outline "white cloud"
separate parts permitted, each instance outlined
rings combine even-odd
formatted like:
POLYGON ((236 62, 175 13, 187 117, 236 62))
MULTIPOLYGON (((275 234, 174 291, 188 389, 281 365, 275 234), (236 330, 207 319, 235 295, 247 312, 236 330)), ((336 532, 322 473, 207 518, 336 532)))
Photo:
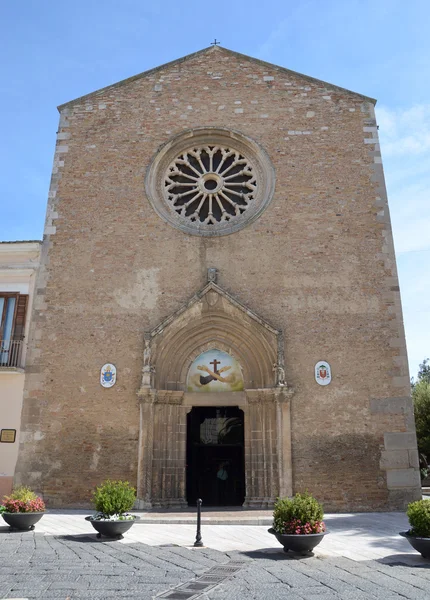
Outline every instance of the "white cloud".
POLYGON ((430 150, 430 104, 419 104, 403 108, 377 107, 377 114, 384 167, 385 172, 401 288, 404 319, 411 375, 416 376, 419 363, 430 354, 429 338, 430 326, 430 150))
POLYGON ((416 155, 425 153, 430 151, 430 104, 419 104, 406 109, 391 109, 383 106, 377 109, 378 123, 380 127, 380 134, 383 145, 384 156, 396 156, 413 154, 416 155))
POLYGON ((377 108, 377 116, 384 167, 386 177, 396 251, 400 253, 430 249, 430 104, 420 104, 404 108, 389 108, 384 106, 377 108))
POLYGON ((419 181, 419 177, 415 177, 404 181, 402 185, 397 185, 390 186, 389 202, 391 210, 391 217, 396 250, 399 253, 430 249, 430 181, 425 180, 419 181))

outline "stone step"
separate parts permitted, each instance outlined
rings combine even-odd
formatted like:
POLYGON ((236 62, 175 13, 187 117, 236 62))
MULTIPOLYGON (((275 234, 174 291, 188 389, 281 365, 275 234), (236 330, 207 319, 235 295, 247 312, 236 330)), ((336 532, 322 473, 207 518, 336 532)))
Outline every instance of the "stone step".
MULTIPOLYGON (((201 518, 202 524, 221 525, 250 525, 271 526, 273 518, 273 510, 257 510, 235 509, 227 508, 224 510, 218 508, 214 509, 202 510, 202 514, 201 518)), ((153 510, 145 512, 137 511, 133 513, 140 517, 138 523, 143 524, 191 524, 196 523, 197 515, 196 510, 185 509, 181 511, 173 510, 153 510)))

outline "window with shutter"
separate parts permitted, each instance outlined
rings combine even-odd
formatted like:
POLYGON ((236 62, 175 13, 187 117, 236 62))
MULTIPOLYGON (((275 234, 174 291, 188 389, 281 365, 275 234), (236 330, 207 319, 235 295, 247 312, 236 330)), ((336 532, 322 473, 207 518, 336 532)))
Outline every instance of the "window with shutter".
POLYGON ((15 319, 13 338, 16 340, 22 340, 24 337, 25 326, 27 309, 28 301, 28 295, 19 294, 18 298, 15 319))
POLYGON ((28 301, 28 295, 16 293, 0 294, 0 366, 13 367, 19 366, 22 342, 24 335, 26 316, 28 301))

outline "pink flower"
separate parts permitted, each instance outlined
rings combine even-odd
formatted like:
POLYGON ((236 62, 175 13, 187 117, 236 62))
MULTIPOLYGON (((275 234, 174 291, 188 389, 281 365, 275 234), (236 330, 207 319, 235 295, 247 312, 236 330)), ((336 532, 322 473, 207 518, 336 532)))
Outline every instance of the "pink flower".
POLYGON ((6 508, 6 512, 15 513, 41 512, 45 511, 45 504, 41 498, 36 498, 35 500, 31 500, 27 502, 18 500, 13 500, 6 496, 4 499, 3 504, 6 508))

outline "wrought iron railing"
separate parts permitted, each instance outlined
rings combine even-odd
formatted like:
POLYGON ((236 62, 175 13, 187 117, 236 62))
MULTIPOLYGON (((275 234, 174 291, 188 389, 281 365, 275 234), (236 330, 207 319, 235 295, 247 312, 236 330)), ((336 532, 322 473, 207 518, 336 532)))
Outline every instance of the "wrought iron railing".
POLYGON ((23 344, 23 340, 0 340, 0 367, 21 367, 21 357, 23 344))

